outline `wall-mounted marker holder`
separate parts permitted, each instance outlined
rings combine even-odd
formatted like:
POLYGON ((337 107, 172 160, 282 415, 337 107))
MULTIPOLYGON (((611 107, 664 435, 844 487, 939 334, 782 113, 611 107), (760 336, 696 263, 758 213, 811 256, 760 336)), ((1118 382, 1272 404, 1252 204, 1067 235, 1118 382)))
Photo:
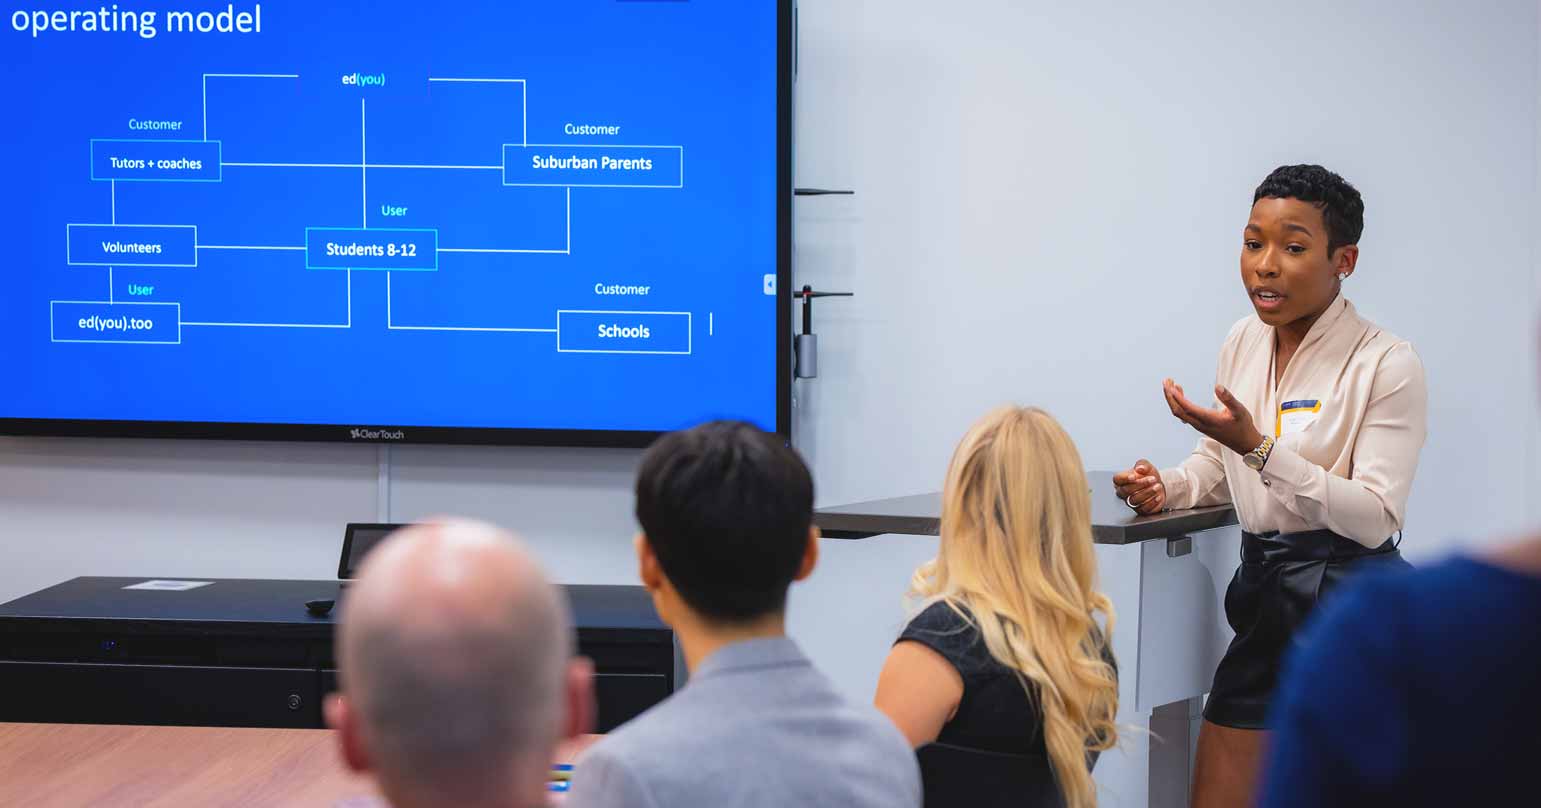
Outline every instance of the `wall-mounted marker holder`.
MULTIPOLYGON (((802 300, 802 333, 795 336, 795 378, 808 379, 817 378, 817 337, 812 331, 812 302, 813 298, 834 296, 845 297, 855 296, 850 292, 818 292, 813 290, 811 286, 806 285, 799 291, 794 292, 793 296, 802 300)), ((854 195, 854 190, 799 187, 793 189, 796 196, 854 195)))
POLYGON ((810 286, 806 285, 800 290, 793 292, 793 296, 802 300, 802 333, 795 336, 795 377, 806 379, 816 378, 818 369, 817 356, 817 337, 812 331, 812 302, 814 298, 831 297, 852 297, 855 293, 847 292, 826 292, 816 291, 810 286))

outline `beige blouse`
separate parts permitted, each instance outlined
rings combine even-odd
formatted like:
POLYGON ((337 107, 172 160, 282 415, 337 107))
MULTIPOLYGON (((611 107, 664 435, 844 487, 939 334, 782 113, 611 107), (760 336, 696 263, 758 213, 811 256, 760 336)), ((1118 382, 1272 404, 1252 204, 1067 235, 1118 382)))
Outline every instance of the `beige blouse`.
POLYGON ((1278 438, 1262 473, 1247 468, 1240 455, 1205 437, 1192 455, 1178 467, 1161 471, 1171 509, 1234 503, 1243 530, 1293 532, 1327 529, 1373 548, 1402 529, 1406 502, 1426 435, 1427 392, 1423 365, 1411 345, 1359 317, 1351 303, 1340 295, 1310 330, 1277 386, 1274 382, 1274 329, 1252 315, 1235 324, 1221 350, 1216 377, 1251 413, 1260 431, 1278 438))

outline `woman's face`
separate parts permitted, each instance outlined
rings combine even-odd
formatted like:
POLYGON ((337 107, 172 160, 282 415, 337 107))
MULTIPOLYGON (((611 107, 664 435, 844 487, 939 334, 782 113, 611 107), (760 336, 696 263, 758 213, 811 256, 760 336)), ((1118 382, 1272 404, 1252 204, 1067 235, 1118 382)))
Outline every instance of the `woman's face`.
POLYGON ((1259 318, 1271 326, 1278 327, 1319 316, 1337 296, 1340 284, 1339 273, 1351 273, 1357 258, 1357 245, 1345 245, 1329 255, 1328 236, 1321 210, 1313 204, 1290 198, 1263 198, 1255 203, 1245 229, 1240 261, 1242 280, 1259 318))

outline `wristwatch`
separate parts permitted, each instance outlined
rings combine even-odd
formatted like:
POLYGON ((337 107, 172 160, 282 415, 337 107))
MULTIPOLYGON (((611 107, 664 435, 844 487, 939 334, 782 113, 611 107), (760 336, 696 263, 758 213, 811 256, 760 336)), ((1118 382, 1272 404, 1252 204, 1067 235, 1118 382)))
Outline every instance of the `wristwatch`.
POLYGON ((1243 461, 1247 467, 1260 473, 1267 462, 1275 443, 1274 438, 1265 436, 1261 445, 1243 456, 1243 461))

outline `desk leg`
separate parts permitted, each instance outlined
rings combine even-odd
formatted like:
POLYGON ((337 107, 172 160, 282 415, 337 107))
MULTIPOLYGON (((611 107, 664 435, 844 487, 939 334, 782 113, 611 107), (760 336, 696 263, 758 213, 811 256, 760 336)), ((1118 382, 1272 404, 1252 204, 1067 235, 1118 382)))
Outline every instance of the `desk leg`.
POLYGON ((1190 804, 1192 769, 1203 702, 1202 696, 1160 705, 1152 712, 1149 754, 1149 781, 1148 804, 1151 808, 1185 808, 1190 804))

